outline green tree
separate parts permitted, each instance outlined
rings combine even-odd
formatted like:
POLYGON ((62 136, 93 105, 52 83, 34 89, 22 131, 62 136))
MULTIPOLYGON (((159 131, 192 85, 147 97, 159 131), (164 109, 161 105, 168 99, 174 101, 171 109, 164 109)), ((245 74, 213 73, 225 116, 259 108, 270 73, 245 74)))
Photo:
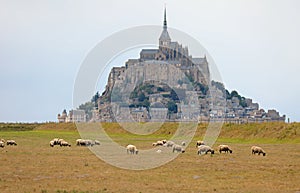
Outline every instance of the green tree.
POLYGON ((173 101, 169 101, 167 104, 168 112, 171 113, 177 113, 177 106, 175 102, 173 101))

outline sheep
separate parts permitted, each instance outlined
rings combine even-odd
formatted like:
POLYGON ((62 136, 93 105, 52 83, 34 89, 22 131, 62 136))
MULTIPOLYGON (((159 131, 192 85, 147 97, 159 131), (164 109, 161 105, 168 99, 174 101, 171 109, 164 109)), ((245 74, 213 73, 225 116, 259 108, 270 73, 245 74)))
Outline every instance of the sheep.
POLYGON ((52 139, 49 143, 50 147, 53 147, 55 143, 52 139))
POLYGON ((61 146, 66 146, 70 147, 72 145, 65 141, 60 141, 60 146, 63 147, 61 146))
POLYGON ((201 145, 197 147, 199 148, 198 149, 197 153, 198 155, 202 153, 203 151, 206 155, 209 151, 211 154, 214 154, 214 150, 210 147, 206 145, 201 145))
POLYGON ((204 141, 197 141, 196 143, 196 147, 197 147, 201 145, 205 145, 204 141))
POLYGON ((266 154, 266 152, 260 147, 256 146, 252 146, 251 149, 252 154, 254 154, 254 156, 257 152, 258 155, 263 154, 264 157, 266 154))
POLYGON ((174 146, 173 144, 173 154, 175 151, 178 152, 184 153, 185 151, 181 145, 179 145, 175 144, 174 146))
POLYGON ((159 141, 152 143, 152 146, 163 146, 165 143, 162 141, 159 141))
POLYGON ((7 140, 6 145, 17 145, 17 143, 13 140, 7 140))
POLYGON ((223 150, 225 152, 228 153, 228 150, 231 154, 233 152, 228 145, 219 145, 218 148, 220 153, 222 153, 223 150))
POLYGON ((100 141, 96 140, 94 142, 95 145, 100 145, 100 141))
POLYGON ((133 154, 138 154, 138 148, 137 150, 136 146, 130 144, 129 145, 128 144, 126 148, 127 152, 128 155, 128 153, 133 154))
POLYGON ((93 146, 94 144, 92 140, 88 139, 77 139, 76 141, 76 145, 79 146, 93 146))
POLYGON ((0 141, 0 147, 3 148, 4 148, 5 144, 3 141, 0 141))
POLYGON ((176 143, 172 141, 168 141, 163 145, 166 145, 166 147, 173 147, 175 144, 176 143))
POLYGON ((66 140, 63 139, 58 139, 57 144, 57 145, 61 145, 62 142, 66 140))
POLYGON ((76 145, 79 146, 80 146, 80 144, 83 139, 77 139, 76 141, 76 145))
POLYGON ((186 145, 186 142, 184 141, 182 141, 181 145, 184 146, 186 145))
POLYGON ((59 141, 59 138, 55 138, 52 140, 54 143, 54 145, 58 145, 59 141))

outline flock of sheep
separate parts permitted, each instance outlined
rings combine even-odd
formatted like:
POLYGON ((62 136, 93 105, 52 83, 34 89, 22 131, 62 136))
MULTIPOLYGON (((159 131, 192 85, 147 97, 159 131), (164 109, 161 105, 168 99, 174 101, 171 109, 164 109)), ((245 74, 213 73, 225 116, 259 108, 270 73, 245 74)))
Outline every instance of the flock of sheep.
MULTIPOLYGON (((97 140, 93 140, 95 141, 88 139, 77 139, 76 141, 76 145, 79 146, 89 146, 100 145, 100 142, 97 140)), ((55 147, 53 146, 58 145, 62 147, 63 146, 71 147, 71 144, 66 141, 63 139, 57 138, 55 138, 49 142, 50 147, 55 147)))
MULTIPOLYGON (((173 153, 176 152, 184 153, 185 152, 185 148, 183 147, 187 144, 183 141, 180 145, 172 141, 168 141, 164 139, 165 140, 159 140, 153 143, 152 142, 152 146, 159 146, 168 147, 172 148, 173 153)), ((216 153, 214 149, 207 145, 202 141, 197 141, 196 144, 197 150, 197 154, 199 155, 203 153, 205 154, 209 153, 212 154, 216 153)), ((89 146, 100 145, 100 143, 98 140, 82 139, 77 139, 76 141, 76 145, 79 146, 89 146)), ((57 138, 55 138, 49 142, 50 147, 53 147, 57 145, 62 147, 63 146, 69 147, 72 145, 63 139, 57 138)), ((265 156, 266 152, 260 147, 256 146, 252 146, 251 149, 251 153, 255 155, 256 154, 265 156)), ((12 145, 16 146, 17 145, 16 141, 12 140, 8 140, 0 139, 0 148, 4 148, 6 143, 7 146, 12 145)), ((138 150, 136 146, 131 144, 130 144, 126 146, 127 155, 128 154, 138 154, 138 150)), ((233 153, 232 149, 227 145, 218 145, 218 150, 221 155, 222 152, 229 153, 233 153)), ((160 153, 163 151, 159 149, 156 153, 160 153)))
POLYGON ((7 147, 8 145, 12 145, 16 146, 17 145, 16 141, 12 140, 6 140, 6 142, 4 139, 0 139, 0 147, 3 148, 5 147, 5 141, 6 143, 7 147))
MULTIPOLYGON (((173 153, 176 152, 184 153, 185 151, 184 147, 186 143, 184 141, 179 145, 172 141, 163 140, 159 140, 159 141, 152 143, 152 146, 156 146, 171 147, 173 151, 173 153)), ((206 154, 208 153, 213 154, 215 153, 215 150, 209 146, 207 145, 205 145, 204 141, 197 141, 196 144, 197 150, 197 154, 199 155, 203 153, 206 154)), ((266 154, 266 152, 260 147, 256 146, 252 146, 251 149, 251 153, 260 155, 261 153, 264 157, 266 154)), ((223 145, 223 144, 218 146, 218 150, 221 155, 222 152, 229 153, 233 153, 232 149, 227 145, 223 145)), ((136 146, 130 144, 126 147, 127 151, 127 153, 136 154, 138 154, 138 150, 136 147, 136 146)), ((159 149, 158 151, 157 149, 157 153, 161 153, 163 151, 159 149)))

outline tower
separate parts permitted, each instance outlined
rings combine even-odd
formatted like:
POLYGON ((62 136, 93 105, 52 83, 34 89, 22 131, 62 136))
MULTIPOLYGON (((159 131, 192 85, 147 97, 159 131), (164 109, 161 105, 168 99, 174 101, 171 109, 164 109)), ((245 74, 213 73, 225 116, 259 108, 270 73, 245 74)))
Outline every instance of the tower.
POLYGON ((171 40, 171 39, 168 33, 167 28, 166 12, 166 7, 164 10, 164 17, 163 26, 163 30, 160 36, 159 41, 159 46, 161 50, 161 47, 169 47, 171 40))

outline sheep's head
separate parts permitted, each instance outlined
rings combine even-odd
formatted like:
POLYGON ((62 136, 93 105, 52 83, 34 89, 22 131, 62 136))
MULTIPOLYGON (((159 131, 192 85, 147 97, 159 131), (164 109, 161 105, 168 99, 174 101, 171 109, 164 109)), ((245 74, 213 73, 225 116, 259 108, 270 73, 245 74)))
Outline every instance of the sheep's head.
POLYGON ((263 152, 263 156, 267 155, 265 154, 267 153, 263 152))
POLYGON ((138 154, 138 149, 136 149, 135 153, 138 154))
POLYGON ((184 151, 186 150, 182 150, 182 153, 186 152, 184 151))
POLYGON ((234 151, 230 150, 228 151, 231 153, 234 151))
POLYGON ((211 154, 214 154, 214 150, 211 150, 211 154))

